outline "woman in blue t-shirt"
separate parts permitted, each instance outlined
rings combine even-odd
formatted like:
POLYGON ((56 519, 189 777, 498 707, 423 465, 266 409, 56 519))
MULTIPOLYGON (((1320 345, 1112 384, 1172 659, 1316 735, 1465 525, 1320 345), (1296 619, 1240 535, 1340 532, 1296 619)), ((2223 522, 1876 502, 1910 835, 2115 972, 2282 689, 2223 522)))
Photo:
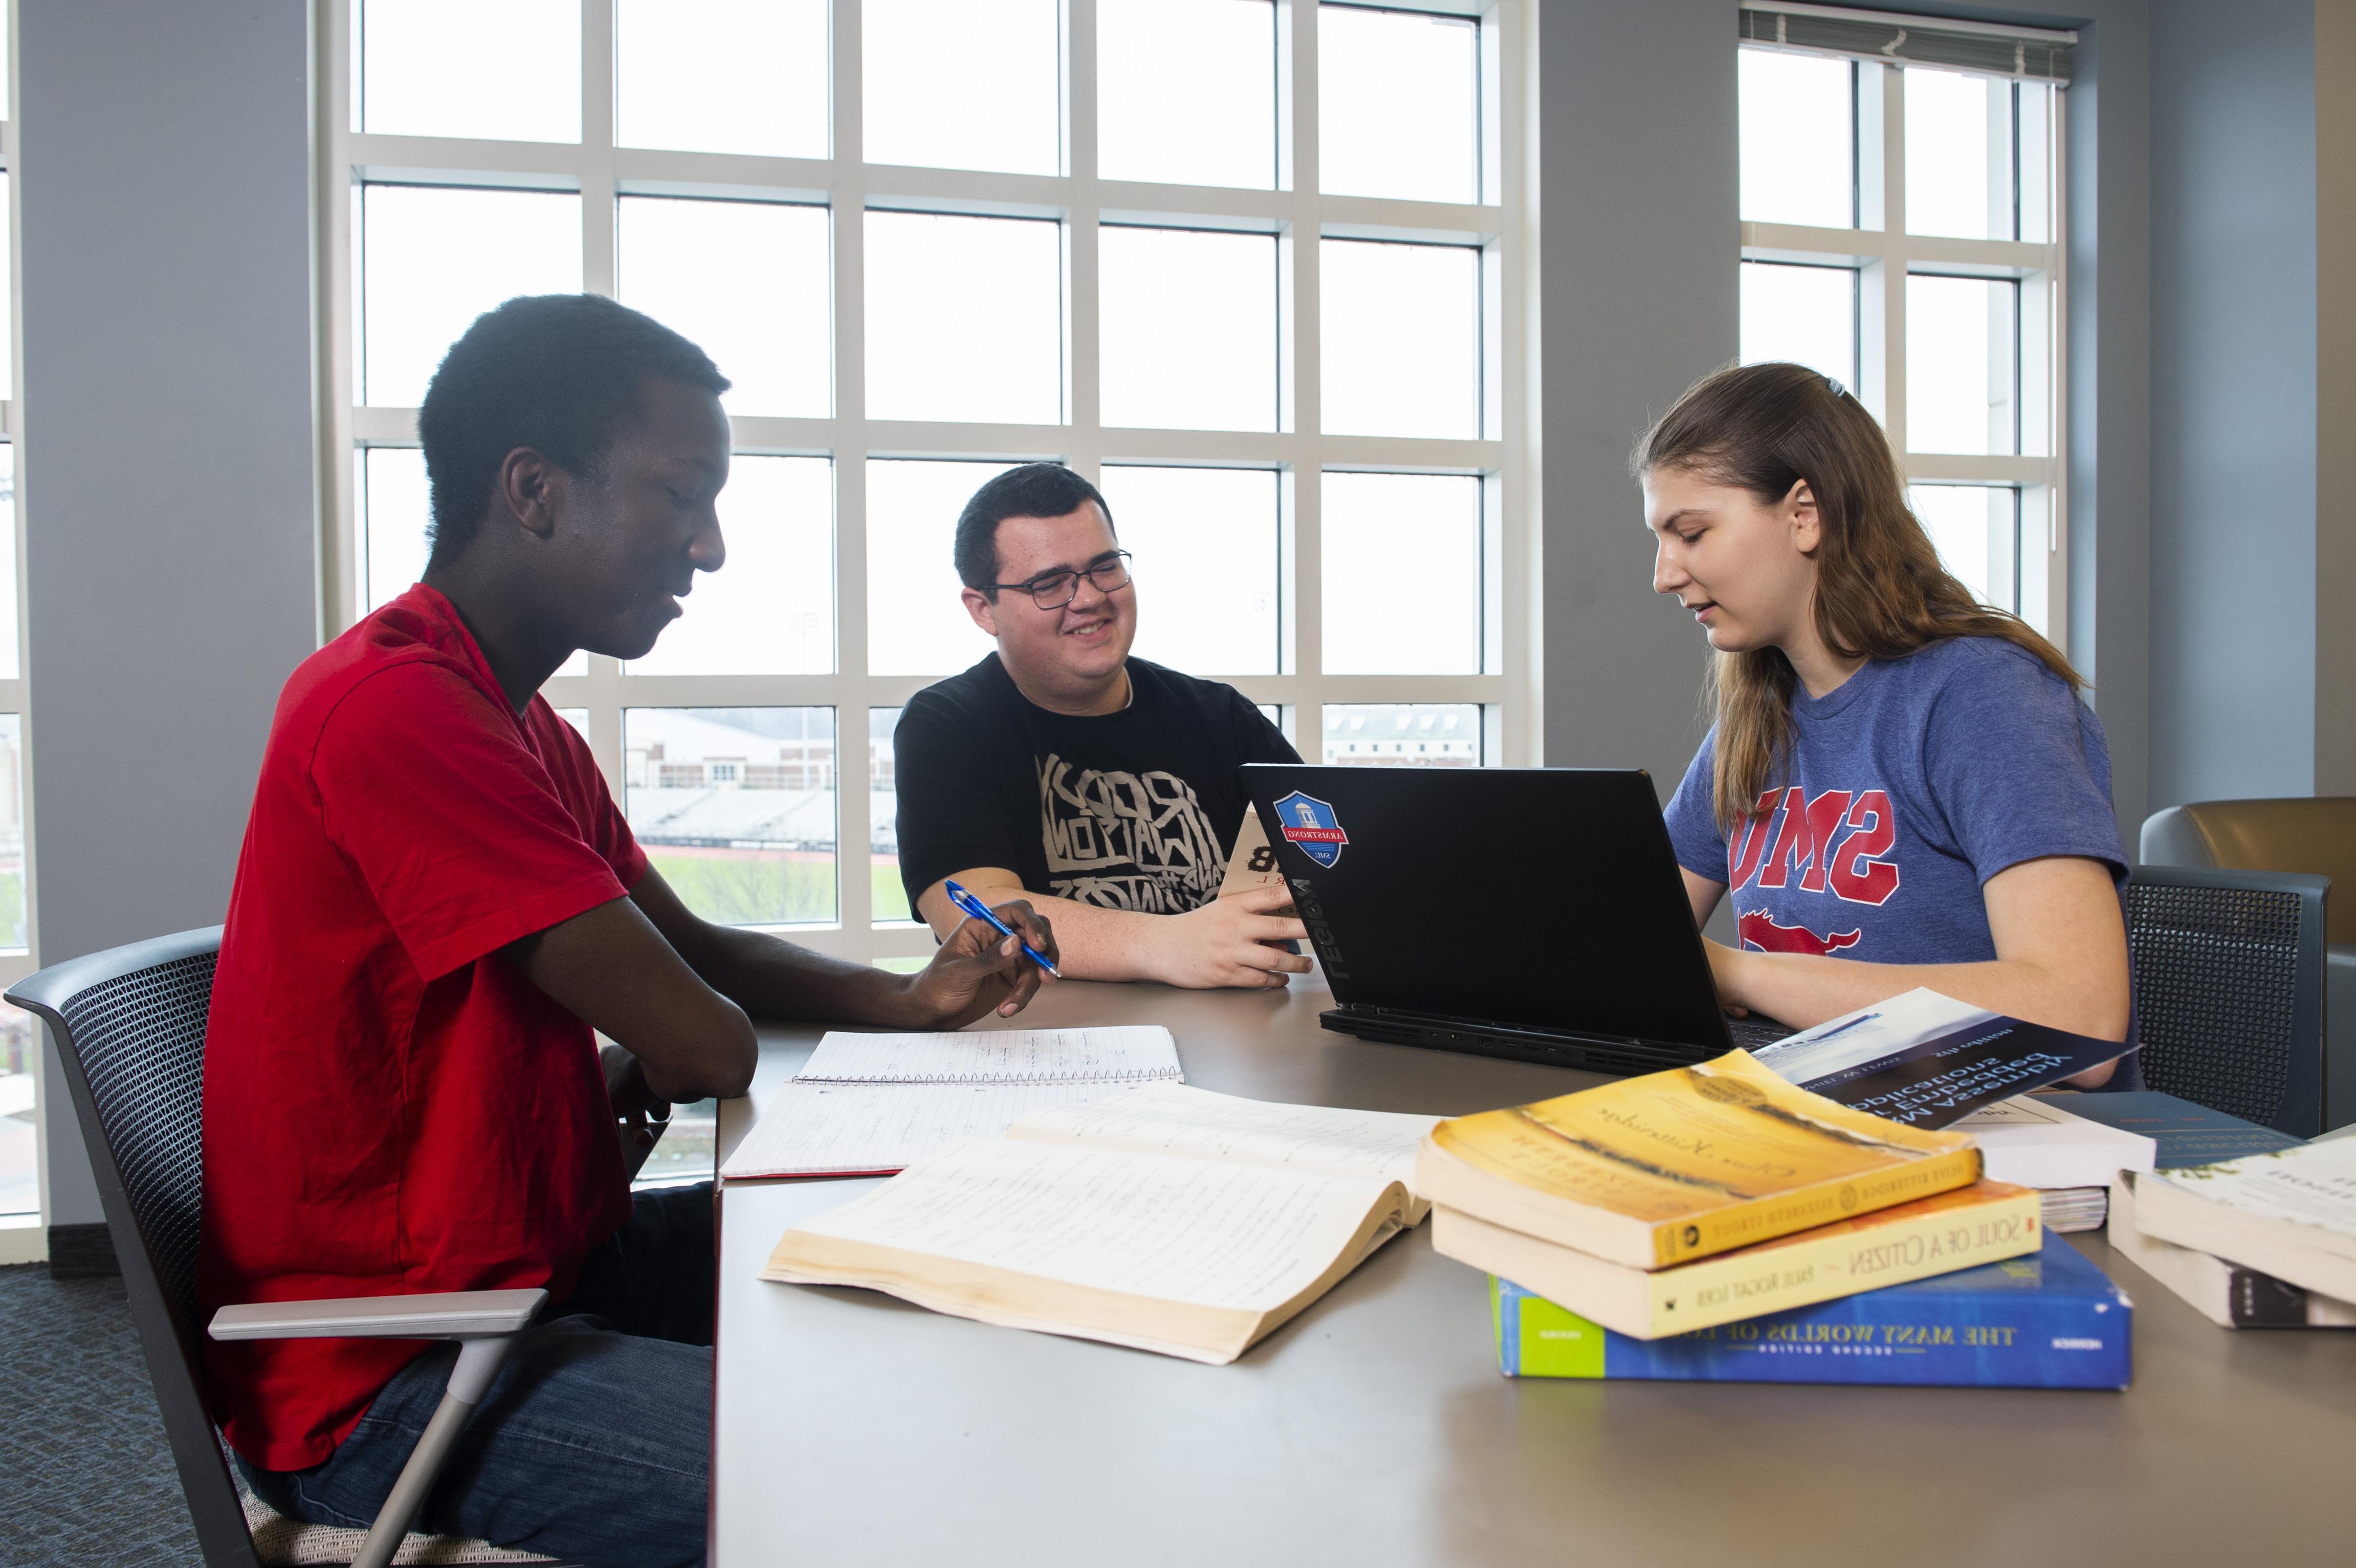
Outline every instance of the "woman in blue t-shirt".
MULTIPOLYGON (((1716 723, 1665 813, 1698 924, 1732 888, 1740 946, 1708 945, 1724 1002, 1803 1028, 1922 986, 2010 1016, 2105 1040, 2128 1038, 2130 977, 2118 887, 2127 869, 2110 800, 2110 765, 2099 720, 2076 695, 2083 683, 2060 651, 2016 616, 1981 604, 1946 571, 1908 504, 1898 465, 1875 420, 1835 381, 1796 364, 1761 364, 1719 372, 1694 387, 1644 440, 1634 460, 1657 549, 1653 586, 1692 612, 1716 652, 1709 682, 1716 723)), ((2076 1082, 2090 1087, 2112 1079, 2108 1065, 2076 1082)))

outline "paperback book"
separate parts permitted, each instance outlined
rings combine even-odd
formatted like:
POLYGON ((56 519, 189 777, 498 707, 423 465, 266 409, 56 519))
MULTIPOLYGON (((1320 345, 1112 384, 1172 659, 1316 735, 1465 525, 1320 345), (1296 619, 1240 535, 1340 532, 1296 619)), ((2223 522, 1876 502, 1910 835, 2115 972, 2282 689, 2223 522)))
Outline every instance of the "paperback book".
POLYGON ((1502 1371, 1513 1377, 2116 1390, 2128 1386, 2132 1369, 2132 1305, 2126 1295, 2066 1242, 2049 1234, 2037 1253, 1801 1308, 1648 1341, 1619 1334, 1502 1278, 1492 1277, 1493 1328, 1502 1371))
POLYGON ((2024 1094, 1987 1106, 1952 1125, 1952 1130, 1972 1136, 1981 1149, 1985 1178, 2041 1189, 2104 1189, 2121 1169, 2146 1171, 2155 1168, 2158 1147, 2153 1138, 2076 1114, 2075 1104, 2090 1095, 2024 1094))
POLYGON ((1705 1063, 1621 1080, 1558 1098, 1443 1121, 1423 1140, 1413 1189, 1434 1204, 1632 1269, 1657 1270, 1969 1185, 1981 1174, 1979 1154, 1967 1136, 1906 1127, 1796 1089, 1739 1050, 1705 1063))
POLYGON ((2048 1229, 2062 1234, 2102 1230, 2107 1219, 2109 1189, 2096 1188, 2040 1189, 2040 1213, 2048 1229))
POLYGON ((2218 1326, 2231 1328, 2356 1328, 2356 1303, 2308 1289, 2202 1252, 2145 1234, 2137 1222, 2136 1194, 2140 1175, 2123 1171, 2111 1194, 2108 1244, 2218 1326))
POLYGON ((1986 1182, 1677 1266, 1648 1271, 1614 1264, 1442 1207, 1434 1212, 1433 1249, 1493 1275, 1505 1275, 1622 1334, 1650 1340, 2038 1252, 2041 1239, 2039 1194, 2026 1188, 1986 1182))
POLYGON ((2143 1234, 2263 1272, 2286 1283, 2343 1301, 2356 1299, 2356 1139, 2320 1141, 2223 1162, 2158 1171, 2137 1179, 2134 1190, 2135 1221, 2143 1234))
POLYGON ((1947 1127, 1981 1108, 2089 1072, 2132 1051, 2132 1044, 2095 1040, 1996 1014, 1922 987, 1837 1019, 1761 1049, 1757 1060, 1787 1081, 1836 1102, 1914 1128, 1947 1127))

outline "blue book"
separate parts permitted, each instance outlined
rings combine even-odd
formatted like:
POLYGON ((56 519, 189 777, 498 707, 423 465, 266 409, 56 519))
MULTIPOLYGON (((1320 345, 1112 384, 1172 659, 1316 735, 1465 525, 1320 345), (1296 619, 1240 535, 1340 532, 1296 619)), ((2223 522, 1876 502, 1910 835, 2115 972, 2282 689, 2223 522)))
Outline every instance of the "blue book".
POLYGON ((1508 1376, 1809 1383, 2122 1389, 2131 1381, 2132 1306, 2126 1295, 2068 1243, 2049 1232, 2039 1253, 1790 1311, 1646 1342, 1622 1335, 1492 1275, 1493 1320, 1502 1370, 1508 1376))
POLYGON ((2146 1090, 2113 1093, 2083 1093, 2053 1097, 2057 1105, 2073 1115, 2125 1131, 2150 1136, 2157 1142, 2156 1166, 2162 1170, 2214 1162, 2294 1147, 2303 1140, 2161 1092, 2146 1090))

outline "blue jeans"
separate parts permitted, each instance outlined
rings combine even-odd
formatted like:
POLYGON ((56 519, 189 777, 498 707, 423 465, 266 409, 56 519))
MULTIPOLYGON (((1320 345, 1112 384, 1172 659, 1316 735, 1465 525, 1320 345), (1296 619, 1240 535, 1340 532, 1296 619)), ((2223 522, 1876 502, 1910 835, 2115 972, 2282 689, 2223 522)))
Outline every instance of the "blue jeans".
MULTIPOLYGON (((594 1568, 669 1568, 704 1561, 708 1499, 715 1274, 712 1187, 708 1184, 637 1193, 631 1221, 587 1260, 573 1295, 518 1337, 428 1498, 416 1528, 490 1541, 594 1568)), ((411 1363, 391 1381, 330 1459, 303 1471, 266 1472, 238 1461, 253 1490, 284 1514, 317 1523, 364 1528, 375 1518, 442 1396, 457 1347, 444 1343, 411 1363)))

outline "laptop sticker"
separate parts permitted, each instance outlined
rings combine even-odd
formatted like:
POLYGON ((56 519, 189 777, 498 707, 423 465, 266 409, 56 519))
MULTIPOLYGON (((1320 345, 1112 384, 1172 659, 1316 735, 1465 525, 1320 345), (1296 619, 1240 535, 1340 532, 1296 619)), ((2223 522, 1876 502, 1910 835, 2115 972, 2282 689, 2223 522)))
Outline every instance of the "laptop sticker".
POLYGON ((1273 803, 1285 839, 1293 843, 1321 867, 1332 869, 1348 840, 1338 821, 1333 805, 1297 790, 1273 803))

